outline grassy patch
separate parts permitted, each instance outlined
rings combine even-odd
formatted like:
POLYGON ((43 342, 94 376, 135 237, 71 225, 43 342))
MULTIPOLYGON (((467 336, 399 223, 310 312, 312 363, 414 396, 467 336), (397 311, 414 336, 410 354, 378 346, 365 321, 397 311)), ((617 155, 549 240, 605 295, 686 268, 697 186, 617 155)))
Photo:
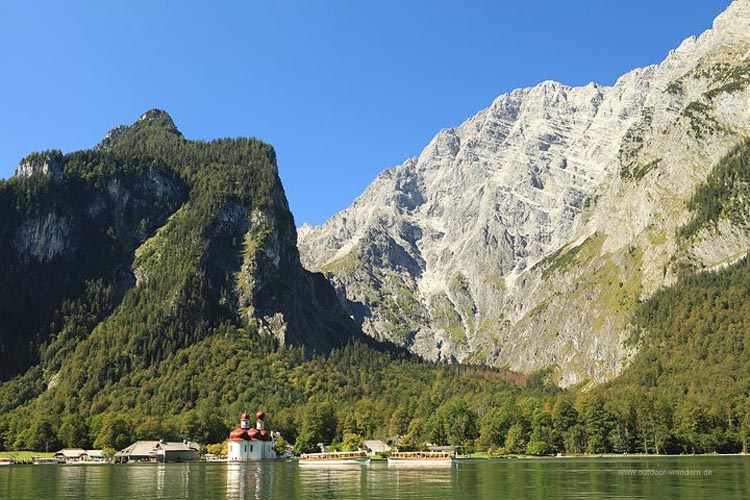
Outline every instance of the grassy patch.
POLYGON ((501 294, 505 292, 507 287, 505 279, 502 275, 498 273, 491 273, 486 274, 484 279, 485 283, 489 284, 496 291, 501 294))
POLYGON ((415 291, 409 288, 398 275, 388 275, 384 278, 381 290, 382 298, 379 302, 383 316, 387 322, 388 335, 390 339, 399 342, 405 341, 410 333, 415 330, 415 322, 419 322, 424 316, 426 311, 418 299, 415 291))
POLYGON ((0 459, 6 459, 24 461, 29 461, 35 457, 42 457, 49 458, 54 456, 53 452, 24 451, 23 451, 0 451, 0 459))
POLYGON ((436 325, 447 332, 451 341, 458 343, 463 342, 466 338, 466 333, 461 318, 450 299, 444 294, 440 294, 432 297, 430 307, 432 317, 436 325))
POLYGON ((662 159, 656 159, 651 161, 644 164, 638 165, 632 168, 627 167, 623 167, 621 171, 621 178, 628 180, 639 181, 652 170, 658 166, 662 159))
POLYGON ((342 257, 327 263, 321 267, 321 271, 337 274, 340 273, 349 273, 353 272, 361 266, 359 259, 355 252, 351 252, 342 257))
POLYGON ((540 265, 544 266, 543 271, 543 278, 546 279, 556 272, 563 272, 577 262, 584 262, 594 257, 599 253, 604 242, 604 237, 596 233, 576 247, 563 247, 543 260, 540 265))
POLYGON ((667 236, 665 232, 661 230, 654 230, 652 229, 647 232, 647 236, 650 243, 655 246, 659 246, 664 244, 667 240, 667 236))
POLYGON ((591 277, 592 283, 599 291, 596 301, 597 314, 592 325, 593 330, 601 330, 609 320, 615 322, 619 327, 623 327, 636 307, 641 291, 641 265, 643 257, 642 249, 632 246, 622 257, 622 261, 619 266, 612 258, 607 257, 603 264, 591 277))

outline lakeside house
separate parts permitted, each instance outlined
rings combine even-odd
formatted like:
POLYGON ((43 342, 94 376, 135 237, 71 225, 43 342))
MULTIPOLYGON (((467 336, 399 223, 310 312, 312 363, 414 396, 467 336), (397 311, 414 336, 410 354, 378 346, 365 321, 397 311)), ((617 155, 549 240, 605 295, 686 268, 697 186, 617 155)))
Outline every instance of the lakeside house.
POLYGON ((89 461, 96 462, 104 462, 108 460, 103 450, 86 450, 87 455, 89 461))
POLYGON ((369 456, 373 456, 377 454, 382 454, 380 455, 391 452, 391 447, 383 441, 379 440, 363 440, 362 444, 369 456))
POLYGON ((114 459, 115 463, 152 462, 188 462, 197 460, 199 457, 199 444, 187 441, 178 442, 152 441, 141 440, 143 441, 137 441, 126 448, 116 453, 114 459))
POLYGON ((69 463, 82 462, 103 462, 107 460, 102 450, 86 450, 78 448, 72 448, 70 449, 63 449, 58 451, 54 454, 54 458, 61 462, 69 463))

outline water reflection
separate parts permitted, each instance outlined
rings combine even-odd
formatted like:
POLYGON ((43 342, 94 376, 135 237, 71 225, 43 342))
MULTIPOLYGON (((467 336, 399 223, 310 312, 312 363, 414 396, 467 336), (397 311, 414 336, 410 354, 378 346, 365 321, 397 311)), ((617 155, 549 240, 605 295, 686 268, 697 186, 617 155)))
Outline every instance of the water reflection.
POLYGON ((143 498, 154 497, 154 492, 159 492, 159 488, 157 480, 157 465, 151 464, 129 464, 119 466, 117 472, 124 472, 126 480, 124 484, 128 494, 133 497, 139 497, 143 498))
POLYGON ((304 490, 324 498, 357 498, 362 491, 362 487, 368 473, 369 466, 354 464, 341 464, 339 465, 323 465, 319 466, 311 465, 298 466, 297 475, 297 480, 304 490))
POLYGON ((263 498, 271 498, 274 492, 273 476, 274 468, 271 462, 249 462, 245 463, 230 463, 226 464, 226 498, 230 500, 236 500, 252 498, 260 499, 263 498))
POLYGON ((452 498, 456 500, 510 498, 539 499, 637 499, 648 498, 671 499, 746 499, 750 486, 750 457, 693 457, 689 458, 628 459, 503 460, 462 462, 450 468, 432 469, 389 468, 384 464, 373 463, 370 467, 355 466, 346 468, 302 467, 290 462, 259 462, 243 464, 163 464, 80 466, 16 466, 0 467, 0 498, 18 500, 76 499, 109 500, 132 499, 144 500, 199 499, 347 499, 380 500, 396 498, 403 500, 452 498), (684 477, 673 475, 623 474, 627 470, 666 471, 683 469, 711 469, 710 477, 684 477))

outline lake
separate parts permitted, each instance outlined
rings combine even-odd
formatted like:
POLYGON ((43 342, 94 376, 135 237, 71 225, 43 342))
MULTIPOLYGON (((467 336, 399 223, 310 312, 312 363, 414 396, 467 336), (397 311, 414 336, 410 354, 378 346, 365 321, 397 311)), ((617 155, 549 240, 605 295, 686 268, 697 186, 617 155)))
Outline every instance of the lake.
POLYGON ((245 464, 213 464, 209 463, 120 465, 18 465, 0 467, 0 498, 17 500, 66 499, 293 499, 498 499, 507 498, 530 499, 713 499, 746 499, 750 497, 750 457, 718 456, 710 457, 526 459, 470 460, 441 469, 390 468, 381 462, 369 466, 332 469, 300 466, 289 462, 269 462, 245 464))

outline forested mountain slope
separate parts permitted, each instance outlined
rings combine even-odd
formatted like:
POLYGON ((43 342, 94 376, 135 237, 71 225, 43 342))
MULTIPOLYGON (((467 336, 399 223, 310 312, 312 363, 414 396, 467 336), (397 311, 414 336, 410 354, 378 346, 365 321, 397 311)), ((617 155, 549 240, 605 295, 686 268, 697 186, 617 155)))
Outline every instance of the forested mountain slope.
POLYGON ((131 126, 114 129, 97 148, 64 155, 57 151, 33 154, 20 163, 16 176, 0 184, 0 230, 2 234, 0 286, 0 374, 3 380, 38 365, 37 382, 60 386, 90 399, 101 389, 139 368, 148 367, 209 336, 219 325, 238 325, 274 337, 280 345, 304 347, 309 352, 325 352, 358 337, 358 329, 342 310, 331 287, 322 276, 304 271, 299 264, 294 223, 277 172, 273 148, 255 139, 223 139, 210 142, 186 141, 165 111, 151 110, 131 126))

